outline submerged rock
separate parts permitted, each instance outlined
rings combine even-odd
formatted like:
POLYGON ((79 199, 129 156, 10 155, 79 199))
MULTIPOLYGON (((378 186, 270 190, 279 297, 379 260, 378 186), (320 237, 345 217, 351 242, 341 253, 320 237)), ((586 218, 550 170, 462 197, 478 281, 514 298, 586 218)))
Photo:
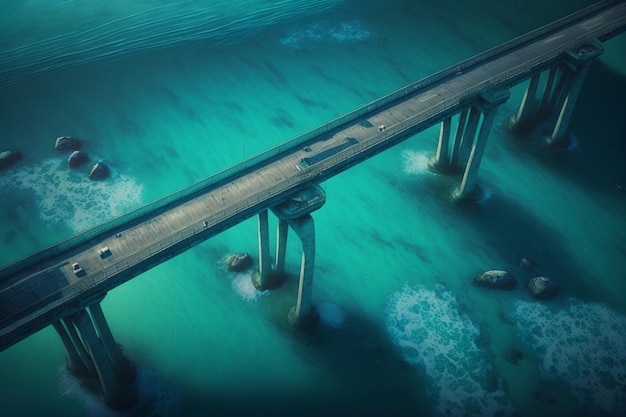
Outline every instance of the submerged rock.
POLYGON ((91 169, 89 173, 89 175, 90 179, 95 180, 100 180, 105 179, 110 175, 110 171, 107 165, 102 162, 97 162, 91 169))
POLYGON ((546 299, 555 297, 559 293, 560 289, 559 285, 553 280, 549 278, 541 276, 537 276, 529 279, 526 285, 532 296, 539 299, 546 299))
POLYGON ((234 272, 239 272, 247 270, 253 266, 253 260, 251 256, 247 253, 239 253, 228 256, 225 262, 227 266, 229 271, 234 272))
POLYGON ((533 267, 533 263, 527 258, 524 257, 520 259, 519 263, 520 267, 527 269, 529 269, 533 267))
POLYGON ((55 145, 55 149, 62 151, 67 150, 79 150, 81 147, 81 142, 77 139, 73 138, 69 136, 61 136, 56 139, 55 145))
POLYGON ((22 154, 18 151, 3 151, 5 152, 0 152, 0 168, 4 168, 9 166, 13 164, 22 158, 22 154))
POLYGON ((87 154, 81 151, 73 151, 68 158, 67 163, 70 168, 74 168, 79 166, 89 161, 89 158, 87 154))
POLYGON ((498 270, 489 270, 485 272, 474 278, 473 284, 476 286, 489 288, 498 289, 512 290, 516 285, 516 281, 514 277, 506 271, 498 270))

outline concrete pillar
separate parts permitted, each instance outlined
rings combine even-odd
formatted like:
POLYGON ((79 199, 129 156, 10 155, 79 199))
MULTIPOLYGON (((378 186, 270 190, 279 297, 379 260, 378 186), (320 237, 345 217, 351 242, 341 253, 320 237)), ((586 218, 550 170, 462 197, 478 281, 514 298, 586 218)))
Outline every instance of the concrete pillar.
POLYGON ((269 230, 268 211, 264 210, 258 214, 258 237, 259 259, 259 264, 258 277, 252 280, 258 288, 267 288, 266 282, 267 278, 271 275, 272 261, 270 253, 269 238, 269 230))
POLYGON ((549 106, 555 95, 554 83, 556 78, 559 74, 559 66, 554 66, 549 69, 547 79, 544 88, 539 108, 538 115, 538 119, 544 119, 549 115, 551 110, 549 106))
POLYGON ((126 386, 122 386, 117 379, 112 365, 93 324, 89 315, 86 310, 81 310, 72 315, 70 319, 80 333, 83 341, 95 366, 96 372, 99 379, 103 396, 106 403, 110 408, 120 410, 129 408, 137 402, 136 391, 126 386))
POLYGON ((465 131, 467 116, 469 111, 466 107, 459 115, 457 127, 454 138, 452 150, 451 152, 450 167, 453 168, 457 166, 459 162, 459 158, 460 146, 465 131))
POLYGON ((574 69, 573 68, 571 77, 568 77, 569 84, 562 93, 561 99, 555 105, 555 109, 560 110, 552 134, 546 138, 546 145, 553 146, 564 138, 567 132, 573 111, 584 82, 585 77, 588 71, 589 65, 583 64, 574 69))
POLYGON ((65 326, 61 321, 57 321, 52 324, 59 335, 62 341, 66 351, 66 366, 71 373, 77 376, 83 376, 87 375, 91 372, 79 354, 74 343, 65 326))
POLYGON ((449 143, 452 118, 448 117, 441 122, 440 132, 437 150, 435 154, 429 159, 429 166, 433 171, 444 172, 450 168, 449 147, 449 143))
POLYGON ((98 332, 101 341, 115 372, 115 374, 118 380, 131 383, 135 381, 136 373, 134 368, 127 358, 123 356, 119 346, 115 341, 101 308, 99 303, 89 306, 89 308, 95 327, 98 332))
POLYGON ((286 253, 287 242, 289 226, 288 222, 285 220, 279 219, 277 227, 277 236, 276 255, 276 259, 275 272, 278 274, 282 274, 284 273, 286 253))
POLYGON ((508 90, 499 90, 481 95, 481 102, 472 109, 483 113, 483 118, 478 135, 475 142, 472 136, 467 136, 462 140, 472 143, 471 152, 468 159, 461 184, 458 190, 455 191, 453 198, 459 200, 464 200, 472 197, 475 191, 477 175, 491 127, 499 106, 508 99, 509 95, 508 90))
POLYGON ((461 147, 459 151, 459 156, 458 163, 461 165, 466 164, 468 159, 481 116, 481 111, 474 105, 470 110, 468 123, 461 141, 461 147))
POLYGON ((66 330, 83 364, 90 374, 96 376, 96 370, 92 359, 83 342, 76 329, 72 320, 67 318, 61 320, 64 325, 66 330))
POLYGON ((540 79, 540 74, 536 74, 531 78, 527 87, 518 111, 511 121, 511 126, 512 130, 522 133, 528 131, 536 120, 538 111, 538 107, 537 92, 540 79))
POLYGON ((290 319, 293 324, 298 327, 305 327, 316 321, 317 315, 312 305, 311 294, 312 296, 313 281, 315 258, 315 232, 313 219, 310 214, 306 214, 289 222, 291 226, 302 242, 302 258, 297 300, 296 307, 290 312, 290 319))

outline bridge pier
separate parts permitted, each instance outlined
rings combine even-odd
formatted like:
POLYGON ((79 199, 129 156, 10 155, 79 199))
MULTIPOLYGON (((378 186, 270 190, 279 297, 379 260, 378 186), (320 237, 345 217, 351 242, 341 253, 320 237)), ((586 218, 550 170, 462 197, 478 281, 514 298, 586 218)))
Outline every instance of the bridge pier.
POLYGON ((318 317, 316 312, 312 304, 312 294, 315 258, 315 232, 314 221, 310 214, 306 214, 295 219, 289 220, 289 224, 301 240, 302 244, 302 254, 297 299, 296 304, 289 314, 289 321, 297 327, 307 327, 316 322, 318 317))
POLYGON ((567 83, 560 97, 560 101, 554 109, 559 109, 558 116, 551 135, 545 138, 545 144, 551 148, 561 148, 563 140, 566 136, 570 121, 585 78, 589 68, 589 64, 596 58, 603 53, 604 49, 602 45, 599 41, 585 45, 575 50, 571 50, 567 52, 567 60, 565 64, 569 70, 569 75, 567 83))
POLYGON ((479 102, 471 108, 469 121, 463 137, 460 149, 460 155, 457 159, 465 161, 464 153, 468 153, 467 160, 461 184, 459 188, 453 192, 453 199, 458 200, 465 200, 471 198, 475 195, 477 175, 491 127, 499 106, 507 100, 510 94, 507 90, 497 90, 495 91, 481 94, 479 102), (477 137, 476 134, 481 114, 483 115, 477 137))
POLYGON ((287 243, 289 227, 291 227, 299 238, 302 244, 302 255, 297 298, 295 306, 289 314, 290 321, 297 327, 306 327, 315 321, 317 316, 311 300, 315 260, 315 229, 313 219, 309 213, 320 208, 325 202, 325 192, 316 184, 305 186, 307 187, 271 209, 278 219, 275 263, 273 271, 270 257, 268 216, 267 209, 259 214, 259 271, 255 272, 252 277, 253 284, 259 289, 268 289, 279 285, 284 274, 287 243))
POLYGON ((450 168, 449 145, 450 136, 452 120, 452 117, 448 117, 441 122, 440 134, 436 153, 429 158, 429 168, 437 172, 447 172, 450 168))
POLYGON ((527 134, 539 124, 549 120, 553 132, 545 138, 545 144, 551 148, 559 148, 563 146, 562 140, 566 137, 568 127, 574 107, 582 87, 590 63, 603 52, 603 46, 599 41, 595 40, 576 49, 567 51, 566 59, 545 71, 536 74, 531 77, 516 115, 512 116, 508 122, 510 130, 519 134, 527 134), (546 80, 541 83, 542 78, 546 80))
POLYGON ((66 348, 67 366, 72 373, 79 377, 93 377, 99 379, 100 389, 106 403, 110 408, 120 410, 131 408, 137 402, 137 395, 134 383, 136 376, 135 369, 123 355, 119 347, 115 342, 100 306, 98 302, 54 323, 54 327, 66 348))

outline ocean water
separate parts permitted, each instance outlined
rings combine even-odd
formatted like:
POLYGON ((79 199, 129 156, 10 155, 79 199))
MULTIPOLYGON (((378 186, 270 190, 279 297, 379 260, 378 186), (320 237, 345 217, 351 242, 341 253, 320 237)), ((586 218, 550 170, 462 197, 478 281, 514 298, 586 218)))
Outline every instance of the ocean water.
MULTIPOLYGON (((257 255, 256 218, 246 221, 111 291, 101 304, 116 339, 138 370, 139 404, 126 412, 113 412, 66 371, 62 342, 49 327, 0 353, 1 416, 391 415, 402 416, 617 416, 626 415, 626 196, 616 185, 626 183, 626 34, 605 43, 605 52, 591 67, 571 124, 574 145, 564 152, 547 153, 534 137, 512 139, 502 124, 519 106, 525 85, 511 89, 511 98, 500 108, 481 166, 479 182, 485 193, 479 204, 459 207, 448 199, 461 178, 432 173, 427 167, 428 156, 436 150, 438 127, 434 127, 322 184, 328 196, 325 206, 315 213, 317 254, 313 298, 321 319, 312 331, 296 331, 287 324, 287 313, 295 302, 301 248, 291 232, 287 260, 288 280, 277 290, 257 292, 250 282, 251 271, 233 274, 225 269, 224 258, 237 251, 257 255), (509 270, 519 283, 512 292, 500 292, 471 286, 474 275, 491 268, 509 270), (534 301, 523 286, 532 275, 550 276, 561 285, 561 294, 551 301, 534 301), (523 354, 516 365, 506 359, 512 348, 523 354), (522 256, 534 262, 530 270, 518 266, 522 256)), ((32 1, 0 4, 0 150, 19 149, 25 158, 0 174, 1 266, 227 167, 405 85, 591 3, 581 0, 482 2, 407 0, 221 1, 32 1), (104 160, 113 168, 110 180, 96 183, 87 180, 87 167, 71 171, 65 166, 66 155, 53 149, 56 136, 79 137, 92 160, 104 160)))

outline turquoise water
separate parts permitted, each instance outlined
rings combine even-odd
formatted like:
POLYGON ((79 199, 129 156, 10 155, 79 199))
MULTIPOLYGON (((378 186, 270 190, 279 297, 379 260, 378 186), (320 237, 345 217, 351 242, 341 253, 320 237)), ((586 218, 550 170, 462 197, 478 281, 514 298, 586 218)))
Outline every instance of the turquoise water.
MULTIPOLYGON (((508 102, 500 109, 478 177, 487 197, 475 207, 459 207, 447 199, 460 178, 437 175, 426 169, 427 157, 436 149, 437 126, 325 182, 328 203, 313 215, 317 229, 317 256, 313 298, 322 319, 314 330, 302 333, 291 329, 285 318, 296 297, 300 252, 296 237, 290 238, 287 258, 288 281, 278 290, 259 292, 252 287, 249 273, 228 273, 223 259, 233 252, 257 253, 256 219, 250 219, 110 292, 101 304, 116 339, 138 368, 141 400, 135 409, 121 413, 110 411, 66 372, 63 345, 50 327, 0 353, 2 415, 117 416, 274 415, 524 415, 623 415, 626 411, 626 237, 626 196, 614 186, 626 183, 624 99, 626 92, 626 41, 623 35, 606 43, 606 53, 592 66, 570 127, 577 144, 566 152, 548 154, 532 139, 514 140, 504 131, 503 122, 519 106, 524 86, 515 87, 508 102), (509 270, 519 281, 513 292, 493 292, 470 285, 475 274, 493 268, 509 270), (563 288, 559 297, 548 302, 534 302, 522 285, 533 273, 553 277, 563 288), (525 357, 515 366, 504 359, 507 348, 518 348, 525 357), (530 271, 517 266, 522 256, 535 263, 530 271)), ((20 149, 25 159, 0 175, 0 189, 5 197, 0 207, 1 265, 173 191, 449 65, 589 4, 585 1, 482 2, 479 10, 455 1, 363 1, 170 3, 155 0, 138 2, 29 2, 2 6, 0 100, 1 149, 20 149), (114 171, 107 182, 91 183, 83 170, 70 172, 52 144, 61 134, 81 138, 90 157, 107 161, 114 171)))

